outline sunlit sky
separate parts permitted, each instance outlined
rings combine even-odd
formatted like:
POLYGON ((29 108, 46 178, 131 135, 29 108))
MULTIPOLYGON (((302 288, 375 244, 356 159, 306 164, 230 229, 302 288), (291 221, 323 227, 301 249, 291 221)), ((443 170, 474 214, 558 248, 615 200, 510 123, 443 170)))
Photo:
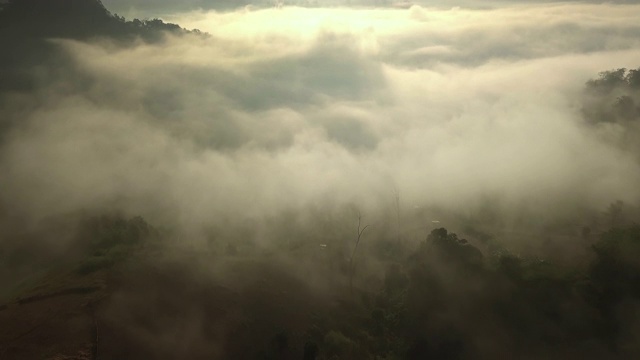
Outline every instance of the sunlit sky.
POLYGON ((503 22, 528 26, 533 18, 541 21, 540 25, 577 19, 596 25, 606 25, 614 18, 618 21, 636 21, 639 17, 636 8, 630 10, 629 6, 611 7, 611 3, 601 4, 574 2, 539 2, 528 1, 480 2, 476 1, 390 2, 362 2, 368 6, 347 6, 355 3, 313 3, 333 5, 321 7, 302 6, 293 2, 270 5, 270 1, 245 5, 238 2, 229 2, 230 6, 217 6, 228 3, 200 1, 182 2, 166 1, 154 2, 144 1, 122 2, 118 0, 104 0, 104 4, 111 11, 128 17, 149 18, 158 17, 168 22, 176 23, 187 29, 197 29, 213 34, 227 36, 258 36, 283 34, 289 37, 302 37, 315 36, 320 32, 348 32, 366 35, 393 35, 426 27, 439 28, 446 32, 481 26, 500 28, 503 22))
POLYGON ((408 8, 415 5, 447 9, 456 7, 475 8, 486 8, 509 5, 509 2, 503 2, 468 0, 459 0, 455 1, 447 0, 422 1, 382 0, 212 0, 190 0, 186 1, 164 0, 136 0, 132 1, 124 0, 103 0, 104 5, 111 11, 127 17, 138 17, 142 18, 153 17, 163 17, 173 14, 194 11, 235 11, 241 9, 258 9, 292 7, 290 6, 313 8, 355 8, 359 9, 384 8, 408 8))

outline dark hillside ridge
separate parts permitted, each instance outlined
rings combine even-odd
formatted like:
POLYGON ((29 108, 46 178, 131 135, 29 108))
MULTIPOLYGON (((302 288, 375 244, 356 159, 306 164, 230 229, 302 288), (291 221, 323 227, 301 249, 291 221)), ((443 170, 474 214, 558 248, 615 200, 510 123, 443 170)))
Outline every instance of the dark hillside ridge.
MULTIPOLYGON (((49 76, 61 76, 61 68, 70 71, 70 61, 56 44, 51 43, 48 39, 70 39, 84 41, 96 39, 108 39, 124 46, 135 43, 139 39, 148 43, 158 43, 164 41, 166 32, 177 35, 200 32, 186 30, 175 24, 165 23, 160 19, 126 21, 124 18, 109 12, 99 0, 11 0, 0 4, 0 101, 4 92, 11 91, 30 92, 36 89, 39 80, 34 77, 36 67, 39 73, 49 76)), ((0 122, 0 139, 7 125, 0 122)))
POLYGON ((109 12, 99 0, 14 0, 0 8, 0 32, 4 37, 19 38, 29 37, 34 38, 61 38, 84 39, 94 37, 111 37, 120 39, 130 37, 139 36, 146 40, 159 40, 158 31, 167 31, 179 33, 187 31, 174 24, 167 24, 157 19, 146 21, 137 20, 127 21, 123 18, 109 12))
POLYGON ((99 0, 15 0, 8 4, 0 14, 0 25, 3 30, 16 31, 15 36, 56 36, 65 37, 83 33, 88 34, 107 29, 117 21, 106 9, 99 0))

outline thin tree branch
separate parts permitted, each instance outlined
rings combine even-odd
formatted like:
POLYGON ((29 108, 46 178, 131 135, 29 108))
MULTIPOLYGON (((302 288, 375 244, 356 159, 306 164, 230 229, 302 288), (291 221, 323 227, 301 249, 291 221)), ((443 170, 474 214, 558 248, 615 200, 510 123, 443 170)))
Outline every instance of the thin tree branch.
POLYGON ((355 245, 350 258, 349 261, 349 274, 350 278, 349 280, 350 292, 352 295, 353 291, 353 283, 354 267, 353 262, 357 249, 359 243, 364 232, 369 226, 369 224, 363 227, 365 228, 360 229, 361 225, 361 215, 362 214, 358 213, 358 220, 357 237, 355 245))

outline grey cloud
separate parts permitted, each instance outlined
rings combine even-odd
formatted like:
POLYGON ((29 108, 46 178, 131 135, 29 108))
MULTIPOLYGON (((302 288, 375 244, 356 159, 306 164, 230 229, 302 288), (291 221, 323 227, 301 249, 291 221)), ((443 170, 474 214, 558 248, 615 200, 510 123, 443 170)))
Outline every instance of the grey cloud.
MULTIPOLYGON (((350 36, 327 35, 318 39, 311 49, 300 54, 257 61, 247 66, 240 72, 229 71, 220 64, 189 66, 173 63, 139 64, 139 73, 129 72, 115 62, 108 63, 104 60, 99 60, 88 66, 86 77, 93 77, 91 82, 98 85, 90 90, 91 98, 95 101, 118 107, 127 104, 133 108, 139 103, 156 125, 164 126, 176 134, 194 138, 202 145, 220 149, 225 148, 233 149, 249 143, 272 148, 291 144, 294 135, 283 126, 281 121, 268 116, 260 117, 261 113, 279 109, 303 110, 310 107, 322 107, 334 101, 356 101, 371 100, 379 102, 387 101, 388 96, 385 92, 385 81, 381 65, 365 57, 349 45, 350 36), (125 88, 136 91, 127 92, 125 97, 113 88, 125 88)), ((75 43, 70 46, 88 50, 87 55, 80 55, 79 61, 94 62, 84 56, 115 56, 75 43)), ((130 49, 122 49, 123 57, 136 56, 130 49)))
MULTIPOLYGON (((68 55, 64 76, 35 78, 42 85, 36 94, 4 93, 1 104, 10 124, 2 146, 0 192, 5 205, 33 219, 89 208, 119 208, 130 214, 185 228, 205 229, 218 223, 241 224, 248 220, 262 225, 273 214, 316 206, 341 207, 354 205, 383 220, 395 186, 403 195, 405 210, 420 219, 418 208, 470 213, 482 208, 489 198, 514 219, 522 219, 517 210, 540 220, 569 215, 580 209, 598 210, 621 197, 632 203, 640 199, 636 184, 640 177, 636 154, 604 139, 607 134, 584 125, 577 105, 585 81, 602 70, 633 62, 639 53, 628 35, 636 30, 627 22, 614 22, 620 9, 605 7, 609 23, 594 25, 578 16, 569 21, 568 31, 560 32, 557 24, 540 28, 539 18, 546 10, 504 25, 504 33, 491 25, 499 14, 473 13, 479 20, 444 37, 421 38, 413 34, 436 33, 424 22, 427 32, 414 31, 424 23, 419 19, 397 31, 377 33, 373 42, 357 31, 322 31, 307 41, 294 36, 256 39, 214 33, 208 38, 195 36, 169 37, 165 42, 121 47, 111 43, 53 42, 68 55), (597 53, 586 48, 574 29, 586 29, 589 35, 604 27, 612 29, 596 40, 597 53), (547 47, 512 49, 512 45, 541 34, 556 41, 547 47), (414 52, 441 58, 437 63, 416 63, 410 68, 403 54, 414 52), (450 48, 465 54, 458 58, 446 58, 450 48), (509 29, 523 29, 514 39, 509 29)), ((419 9, 413 9, 401 16, 427 16, 419 9)), ((569 6, 563 13, 591 11, 569 6)), ((268 228, 252 236, 268 239, 268 228)), ((376 16, 397 16, 401 13, 380 13, 376 16)), ((505 20, 515 15, 506 11, 505 20)))
MULTIPOLYGON (((456 24, 452 26, 437 22, 431 25, 428 9, 414 9, 414 16, 423 19, 425 26, 421 29, 389 38, 383 45, 384 49, 382 55, 387 61, 411 67, 428 67, 441 63, 465 66, 475 66, 491 61, 515 61, 557 56, 570 53, 586 54, 607 51, 619 51, 638 48, 639 44, 640 27, 630 17, 608 22, 592 21, 579 11, 572 13, 572 7, 565 8, 558 6, 555 10, 548 12, 531 10, 526 14, 539 22, 533 27, 520 17, 525 13, 512 12, 503 18, 497 10, 496 17, 499 21, 481 26, 472 24, 477 20, 471 19, 469 25, 456 24)), ((618 18, 618 12, 603 11, 603 17, 618 18)), ((456 16, 456 11, 451 11, 452 16, 456 16)))
POLYGON ((357 119, 337 116, 329 120, 325 127, 330 138, 350 149, 357 150, 361 149, 370 150, 376 147, 378 140, 365 124, 357 119))

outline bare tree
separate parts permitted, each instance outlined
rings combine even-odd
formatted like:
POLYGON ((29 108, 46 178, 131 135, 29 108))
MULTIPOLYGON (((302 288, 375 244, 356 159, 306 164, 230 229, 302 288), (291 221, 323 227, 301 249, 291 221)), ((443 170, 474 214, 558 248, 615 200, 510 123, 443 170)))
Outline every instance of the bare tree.
POLYGON ((353 286, 354 264, 354 257, 363 233, 370 226, 368 225, 364 226, 361 230, 361 215, 362 214, 358 213, 358 221, 357 236, 355 245, 349 260, 349 272, 350 280, 349 278, 350 293, 353 294, 353 286))
POLYGON ((395 203, 396 218, 397 222, 396 224, 397 226, 396 236, 398 241, 400 241, 401 224, 400 217, 400 193, 398 187, 394 185, 393 187, 393 191, 395 203))

